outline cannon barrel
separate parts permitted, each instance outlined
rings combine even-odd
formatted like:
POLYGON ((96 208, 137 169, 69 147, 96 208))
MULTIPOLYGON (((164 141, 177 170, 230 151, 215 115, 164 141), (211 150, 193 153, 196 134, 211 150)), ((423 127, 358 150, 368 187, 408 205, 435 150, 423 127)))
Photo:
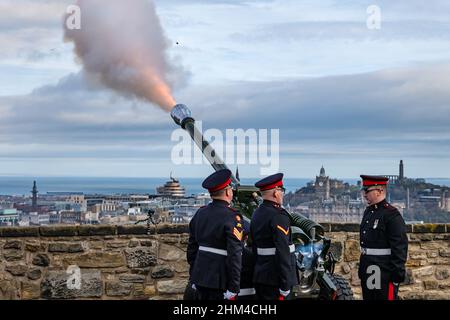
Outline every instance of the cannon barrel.
POLYGON ((298 227, 304 231, 307 235, 313 238, 315 238, 318 236, 323 236, 324 234, 324 227, 319 224, 313 221, 298 213, 295 213, 289 212, 290 217, 292 226, 294 226, 298 227), (314 231, 312 230, 315 229, 314 231))
MULTIPOLYGON (((190 109, 184 104, 178 104, 171 110, 171 116, 175 123, 180 126, 188 132, 193 140, 216 171, 223 169, 228 169, 227 165, 223 161, 220 157, 215 151, 213 147, 204 138, 202 133, 198 129, 195 125, 195 119, 192 117, 190 109)), ((231 179, 233 185, 239 185, 239 182, 232 173, 231 179)))
MULTIPOLYGON (((209 143, 195 125, 195 120, 192 116, 190 109, 185 104, 178 104, 171 110, 171 116, 175 123, 180 126, 189 133, 191 137, 216 171, 229 168, 227 166, 209 143)), ((257 188, 248 186, 240 186, 239 182, 232 173, 231 179, 234 186, 239 192, 236 193, 236 203, 249 219, 258 204, 257 188), (248 206, 248 201, 254 201, 253 205, 248 206)), ((323 236, 324 230, 322 226, 300 214, 296 213, 292 213, 288 211, 293 226, 299 227, 301 229, 310 237, 323 236)))

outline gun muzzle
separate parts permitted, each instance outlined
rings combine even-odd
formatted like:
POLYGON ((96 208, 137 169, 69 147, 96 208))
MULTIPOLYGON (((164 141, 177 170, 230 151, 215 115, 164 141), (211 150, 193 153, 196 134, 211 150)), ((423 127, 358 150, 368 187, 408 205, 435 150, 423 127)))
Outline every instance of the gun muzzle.
MULTIPOLYGON (((189 133, 191 137, 200 149, 205 157, 206 157, 212 166, 216 171, 223 169, 228 169, 227 165, 223 161, 216 153, 213 147, 204 138, 202 133, 198 129, 195 125, 195 119, 192 117, 190 109, 184 104, 178 104, 174 106, 171 112, 171 116, 175 123, 180 126, 189 133)), ((239 185, 239 182, 232 173, 231 180, 234 185, 239 185)))
POLYGON ((192 118, 190 109, 185 105, 183 104, 179 104, 175 105, 171 112, 171 116, 175 123, 185 129, 185 124, 188 120, 189 121, 195 122, 196 121, 192 118))

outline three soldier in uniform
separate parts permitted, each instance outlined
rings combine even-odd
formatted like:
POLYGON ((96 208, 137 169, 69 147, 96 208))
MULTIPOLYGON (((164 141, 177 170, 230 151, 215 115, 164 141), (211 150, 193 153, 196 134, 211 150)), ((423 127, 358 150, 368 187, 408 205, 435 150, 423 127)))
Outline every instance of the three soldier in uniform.
MULTIPOLYGON (((200 300, 236 300, 242 288, 242 300, 247 295, 255 295, 258 300, 284 300, 290 298, 293 286, 299 283, 296 267, 295 248, 292 240, 290 218, 283 206, 284 187, 281 173, 269 176, 257 182, 255 186, 259 188, 263 201, 252 215, 250 226, 250 234, 252 241, 252 250, 243 247, 244 223, 242 215, 230 207, 233 196, 231 185, 231 170, 225 169, 214 173, 204 180, 203 185, 209 192, 213 201, 208 205, 199 209, 191 221, 189 227, 190 234, 187 255, 187 259, 190 266, 190 281, 196 289, 200 300)), ((363 194, 368 204, 360 226, 360 236, 361 254, 358 274, 361 280, 363 300, 394 300, 398 298, 399 283, 404 282, 408 243, 404 221, 398 210, 386 201, 388 177, 362 175, 363 194)))

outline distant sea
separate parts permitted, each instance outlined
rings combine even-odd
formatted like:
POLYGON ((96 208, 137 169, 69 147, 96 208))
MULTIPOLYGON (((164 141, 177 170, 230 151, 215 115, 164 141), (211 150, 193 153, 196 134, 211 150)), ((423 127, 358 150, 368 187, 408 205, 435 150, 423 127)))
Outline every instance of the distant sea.
MULTIPOLYGON (((0 195, 26 195, 30 194, 34 180, 36 180, 39 193, 44 195, 48 192, 81 192, 87 194, 156 194, 156 187, 163 185, 169 179, 165 178, 134 178, 76 177, 20 177, 0 176, 0 195)), ((180 182, 186 189, 186 195, 197 194, 205 191, 201 186, 203 178, 179 178, 180 182)), ((306 185, 313 178, 288 178, 283 180, 287 191, 294 191, 306 185)), ((438 178, 425 179, 428 182, 440 185, 450 186, 450 179, 438 178)), ((242 179, 240 184, 254 184, 257 179, 242 179)), ((355 185, 358 179, 342 179, 347 182, 355 185)))

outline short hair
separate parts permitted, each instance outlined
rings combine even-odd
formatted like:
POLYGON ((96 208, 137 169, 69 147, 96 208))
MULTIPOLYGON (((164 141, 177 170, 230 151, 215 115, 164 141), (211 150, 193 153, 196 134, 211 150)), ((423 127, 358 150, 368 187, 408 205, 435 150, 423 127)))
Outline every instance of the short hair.
POLYGON ((261 196, 263 197, 267 195, 272 195, 274 191, 278 190, 277 188, 273 188, 271 189, 259 191, 261 192, 261 196))
POLYGON ((229 188, 227 187, 223 188, 225 189, 221 189, 217 191, 211 192, 210 191, 210 196, 213 197, 220 197, 224 195, 225 195, 225 191, 229 188))

